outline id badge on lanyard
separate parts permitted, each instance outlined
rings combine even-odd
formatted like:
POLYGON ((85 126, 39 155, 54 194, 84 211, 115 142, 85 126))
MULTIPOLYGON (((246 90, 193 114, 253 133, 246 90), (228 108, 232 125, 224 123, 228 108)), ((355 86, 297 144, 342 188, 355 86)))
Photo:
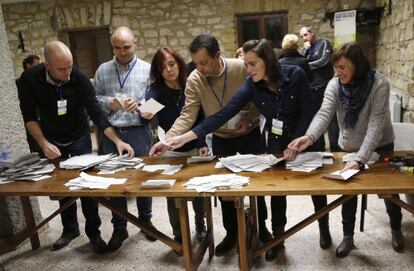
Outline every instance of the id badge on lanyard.
POLYGON ((278 119, 272 119, 272 125, 271 132, 276 135, 282 136, 283 134, 283 121, 282 121, 278 119))
POLYGON ((57 101, 57 110, 58 116, 64 115, 67 114, 67 100, 63 99, 57 101))

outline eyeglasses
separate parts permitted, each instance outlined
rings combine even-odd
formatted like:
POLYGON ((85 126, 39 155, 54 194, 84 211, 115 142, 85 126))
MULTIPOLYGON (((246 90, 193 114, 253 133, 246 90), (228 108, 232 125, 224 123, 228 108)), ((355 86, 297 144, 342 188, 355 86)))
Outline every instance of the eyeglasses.
POLYGON ((167 68, 168 67, 171 69, 175 68, 176 66, 177 68, 177 62, 175 61, 171 61, 166 64, 168 65, 162 65, 162 69, 164 72, 167 68))

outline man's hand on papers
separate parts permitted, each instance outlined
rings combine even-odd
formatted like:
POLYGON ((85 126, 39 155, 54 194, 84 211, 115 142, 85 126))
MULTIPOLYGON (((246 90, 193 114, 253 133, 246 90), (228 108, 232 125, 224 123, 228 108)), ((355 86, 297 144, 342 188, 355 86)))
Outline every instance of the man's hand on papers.
POLYGON ((165 144, 169 146, 170 148, 168 149, 172 150, 176 149, 182 146, 186 143, 197 138, 197 136, 194 132, 190 131, 182 135, 176 136, 171 137, 165 140, 165 144))
POLYGON ((135 154, 133 148, 128 144, 122 141, 119 141, 116 145, 119 155, 121 156, 125 153, 127 153, 130 158, 134 157, 135 154))
POLYGON ((162 156, 167 150, 168 152, 169 146, 164 143, 166 142, 160 141, 158 142, 152 146, 151 150, 150 148, 149 156, 153 156, 157 157, 162 156))
POLYGON ((47 141, 45 141, 41 146, 43 152, 46 157, 50 159, 54 159, 60 157, 61 155, 61 153, 59 149, 54 145, 47 141))
POLYGON ((199 156, 202 156, 203 157, 208 155, 208 151, 209 151, 207 147, 203 147, 198 149, 199 156))
POLYGON ((313 144, 313 142, 309 136, 306 135, 298 138, 297 138, 290 143, 289 142, 288 148, 297 152, 300 152, 304 150, 309 146, 313 144))
POLYGON ((123 108, 121 103, 118 98, 114 97, 111 101, 109 105, 110 105, 110 109, 113 111, 117 111, 123 108))
POLYGON ((284 153, 284 157, 286 161, 292 161, 296 158, 297 154, 298 153, 294 150, 287 148, 286 148, 283 153, 284 153))

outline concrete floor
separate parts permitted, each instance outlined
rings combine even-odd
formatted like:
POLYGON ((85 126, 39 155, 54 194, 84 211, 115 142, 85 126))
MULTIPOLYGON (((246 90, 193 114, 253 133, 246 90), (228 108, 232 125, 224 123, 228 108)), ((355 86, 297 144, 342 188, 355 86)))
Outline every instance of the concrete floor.
MULTIPOLYGON (((262 256, 255 264, 253 270, 409 270, 413 270, 414 262, 414 246, 412 241, 414 237, 414 217, 406 212, 403 213, 403 229, 406 239, 406 249, 404 253, 397 253, 392 250, 390 243, 390 231, 383 201, 374 196, 368 196, 368 209, 366 213, 365 232, 355 232, 355 243, 358 248, 347 257, 341 260, 335 257, 335 247, 342 241, 342 228, 340 214, 340 209, 334 210, 330 217, 331 232, 334 244, 329 250, 323 250, 319 248, 317 227, 315 223, 287 240, 285 244, 285 249, 274 262, 266 262, 262 256)), ((35 270, 97 270, 101 271, 130 270, 183 270, 183 258, 176 255, 171 249, 160 242, 149 243, 138 229, 129 224, 128 228, 130 235, 121 249, 113 253, 102 255, 98 255, 93 252, 84 233, 68 246, 58 251, 51 251, 52 244, 60 236, 61 230, 60 218, 56 218, 49 223, 49 228, 40 233, 41 248, 33 252, 28 241, 15 251, 0 257, 0 270, 20 271, 35 270)), ((312 212, 313 206, 309 196, 290 196, 288 200, 288 227, 293 225, 312 212)), ((238 270, 236 250, 233 250, 228 256, 219 258, 214 256, 210 263, 206 254, 199 270, 238 270)), ((172 234, 166 210, 166 200, 162 198, 153 198, 153 223, 160 230, 168 235, 172 234)), ((106 242, 110 238, 112 231, 112 226, 110 222, 111 213, 102 206, 100 212, 103 223, 101 227, 102 235, 106 242)), ((222 227, 220 208, 213 208, 216 245, 224 236, 224 231, 222 227)), ((41 197, 40 202, 43 215, 51 213, 57 206, 57 202, 51 201, 46 197, 41 197)), ((129 201, 129 210, 136 215, 137 210, 133 200, 129 201)), ((78 206, 80 223, 83 228, 84 219, 78 206)), ((190 218, 190 225, 193 230, 194 220, 190 218)), ((335 200, 336 196, 330 196, 329 201, 335 200)), ((267 225, 270 230, 270 222, 268 218, 267 225)), ((191 208, 189 208, 191 218, 193 215, 191 208)), ((270 196, 267 200, 269 206, 270 196)), ((357 222, 359 228, 359 218, 357 222)))

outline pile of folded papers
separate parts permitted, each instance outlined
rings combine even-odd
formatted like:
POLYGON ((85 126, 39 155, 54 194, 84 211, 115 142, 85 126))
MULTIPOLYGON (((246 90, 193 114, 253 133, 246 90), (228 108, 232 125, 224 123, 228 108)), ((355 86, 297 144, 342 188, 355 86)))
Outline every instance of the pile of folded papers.
POLYGON ((270 155, 258 155, 248 154, 244 155, 239 154, 223 158, 219 158, 220 163, 217 163, 216 168, 222 168, 224 167, 236 173, 244 171, 255 172, 261 172, 266 169, 267 169, 285 159, 283 158, 277 158, 273 155, 269 154, 270 155))
POLYGON ((243 186, 248 185, 250 181, 249 177, 241 176, 234 174, 217 174, 213 175, 197 177, 193 177, 183 185, 188 189, 193 189, 200 193, 201 192, 214 192, 218 189, 239 189, 243 186))
POLYGON ((53 164, 46 162, 46 159, 40 159, 39 154, 37 153, 31 153, 20 156, 11 158, 1 161, 1 167, 6 168, 0 175, 0 184, 5 183, 11 182, 17 180, 22 180, 39 181, 51 177, 49 174, 52 173, 55 167, 53 164))
POLYGON ((128 168, 133 168, 138 169, 145 165, 145 164, 141 162, 144 161, 140 158, 136 157, 130 158, 126 156, 117 156, 110 158, 111 159, 103 162, 96 166, 95 165, 95 169, 100 170, 97 174, 113 174, 119 171, 125 170, 128 168))
POLYGON ((62 169, 74 169, 85 170, 95 166, 110 159, 115 156, 114 154, 100 155, 95 154, 93 153, 89 153, 91 154, 87 154, 76 156, 74 156, 64 161, 60 162, 59 167, 62 169))
POLYGON ((86 189, 106 189, 111 185, 124 184, 127 180, 127 178, 110 178, 90 175, 83 172, 81 172, 79 177, 76 178, 69 181, 69 182, 65 183, 65 187, 66 187, 71 190, 86 189))
POLYGON ((92 153, 78 156, 74 156, 64 161, 60 162, 60 168, 65 169, 78 169, 81 171, 94 167, 101 171, 97 174, 112 174, 118 171, 123 170, 127 168, 135 168, 137 169, 143 166, 142 159, 136 157, 130 158, 126 155, 120 156, 114 155, 116 154, 99 155, 92 153))
POLYGON ((324 153, 322 152, 303 152, 305 153, 301 153, 296 156, 295 160, 287 162, 286 163, 286 168, 291 170, 294 171, 306 172, 310 172, 318 168, 323 166, 323 161, 324 153))

